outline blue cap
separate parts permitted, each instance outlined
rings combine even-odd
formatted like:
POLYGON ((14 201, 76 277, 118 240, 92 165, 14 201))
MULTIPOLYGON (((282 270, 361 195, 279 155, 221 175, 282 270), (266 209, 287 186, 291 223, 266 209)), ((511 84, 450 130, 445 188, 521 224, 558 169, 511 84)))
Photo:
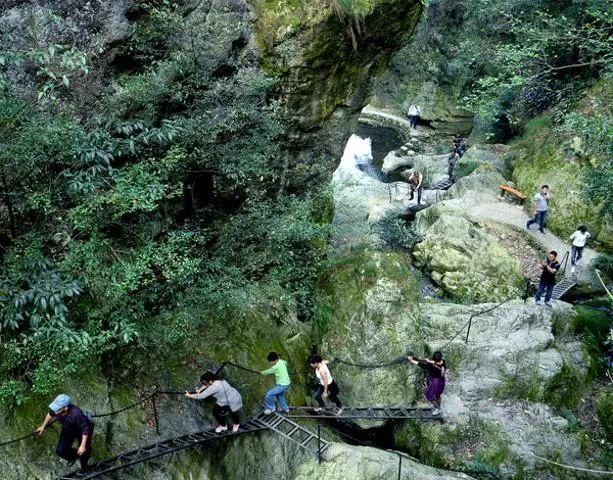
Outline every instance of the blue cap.
POLYGON ((49 406, 50 410, 57 414, 65 407, 69 406, 71 403, 71 399, 68 395, 64 394, 59 394, 55 399, 49 406))

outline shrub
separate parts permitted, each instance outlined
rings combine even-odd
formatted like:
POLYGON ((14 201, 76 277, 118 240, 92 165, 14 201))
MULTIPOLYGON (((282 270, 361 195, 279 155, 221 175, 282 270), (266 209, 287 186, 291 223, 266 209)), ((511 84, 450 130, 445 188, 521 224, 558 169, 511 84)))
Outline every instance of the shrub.
POLYGON ((377 223, 375 227, 383 244, 392 249, 401 249, 411 251, 414 247, 421 239, 413 224, 408 222, 403 218, 392 212, 387 212, 377 223))
MULTIPOLYGON (((610 279, 613 279, 613 254, 603 253, 596 257, 592 263, 592 268, 600 271, 604 274, 610 279)), ((611 196, 610 193, 611 190, 609 190, 609 196, 611 196)))
POLYGON ((613 415, 610 414, 613 412, 613 389, 610 387, 599 393, 599 394, 596 400, 596 408, 598 417, 600 424, 606 435, 609 442, 613 442, 613 415))

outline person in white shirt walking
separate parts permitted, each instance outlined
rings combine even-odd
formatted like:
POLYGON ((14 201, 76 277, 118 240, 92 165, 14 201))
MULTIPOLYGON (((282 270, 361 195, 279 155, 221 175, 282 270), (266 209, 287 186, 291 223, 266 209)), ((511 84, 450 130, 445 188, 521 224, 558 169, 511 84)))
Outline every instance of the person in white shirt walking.
POLYGON ((570 240, 572 240, 571 253, 571 274, 575 274, 575 267, 577 262, 582 258, 583 250, 585 246, 587 240, 591 235, 587 230, 587 226, 582 225, 577 228, 577 230, 570 236, 570 240))
POLYGON ((336 407, 335 415, 341 415, 343 411, 343 405, 338 397, 339 393, 339 389, 331 374, 326 361, 319 355, 312 355, 309 359, 310 366, 315 369, 315 371, 319 384, 318 389, 316 393, 315 398, 318 403, 318 407, 313 410, 317 413, 324 412, 325 406, 323 399, 328 398, 335 403, 336 407))
POLYGON ((416 128, 418 119, 421 113, 421 110, 419 106, 415 104, 411 104, 408 110, 408 114, 411 128, 416 128))

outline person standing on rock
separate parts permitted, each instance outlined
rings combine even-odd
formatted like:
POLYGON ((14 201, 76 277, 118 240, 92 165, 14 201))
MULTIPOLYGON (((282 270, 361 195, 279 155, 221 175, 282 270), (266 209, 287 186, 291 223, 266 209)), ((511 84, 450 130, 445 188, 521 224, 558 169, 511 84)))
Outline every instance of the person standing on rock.
POLYGON ((432 354, 432 359, 424 359, 414 358, 412 355, 408 357, 409 362, 422 368, 427 373, 427 384, 425 394, 426 399, 433 405, 432 415, 440 415, 441 397, 445 387, 445 380, 446 366, 442 356, 442 352, 437 351, 432 354))
POLYGON ((537 223, 539 224, 539 231, 544 234, 544 228, 548 213, 549 188, 548 185, 542 185, 540 192, 536 193, 534 197, 535 205, 534 218, 528 221, 526 225, 526 229, 529 229, 532 224, 537 223))
POLYGON ((261 371, 262 375, 275 375, 275 386, 266 392, 264 404, 265 409, 264 414, 268 415, 275 412, 275 398, 278 402, 279 409, 283 413, 289 413, 289 408, 285 396, 285 394, 290 387, 291 383, 287 367, 287 361, 280 359, 276 352, 270 352, 267 358, 271 365, 271 368, 261 371))
POLYGON ((551 251, 546 259, 542 264, 543 268, 536 294, 535 301, 537 305, 541 305, 541 296, 545 291, 545 305, 550 307, 552 306, 550 302, 555 284, 556 274, 560 268, 560 264, 557 260, 557 251, 551 251))
POLYGON ((423 176, 421 172, 415 170, 410 176, 408 180, 410 188, 410 195, 409 200, 413 200, 415 191, 417 191, 417 205, 420 205, 422 192, 423 192, 423 176))
POLYGON ((328 398, 335 403, 337 408, 335 414, 337 416, 341 415, 343 411, 343 407, 342 403, 338 397, 339 393, 339 388, 332 376, 328 367, 328 362, 322 359, 322 357, 318 355, 312 355, 309 359, 309 363, 312 368, 314 368, 316 376, 319 381, 319 385, 316 393, 315 398, 319 406, 313 410, 317 413, 320 413, 324 411, 325 407, 324 399, 328 398))
POLYGON ((418 120, 421 113, 421 111, 420 107, 416 104, 411 104, 408 110, 408 114, 411 128, 415 129, 417 125, 418 120))
POLYGON ((186 392, 185 397, 197 400, 202 400, 209 397, 213 397, 216 403, 212 413, 218 424, 214 432, 219 433, 228 430, 226 418, 230 416, 233 423, 232 428, 232 432, 238 432, 240 424, 240 411, 243 406, 242 398, 239 392, 226 381, 222 379, 214 373, 207 371, 200 378, 202 386, 194 394, 186 392))
POLYGON ((577 229, 570 237, 571 242, 572 240, 571 251, 571 274, 575 274, 575 267, 577 262, 582 258, 583 250, 585 246, 587 240, 592 235, 587 231, 587 227, 581 224, 577 229))
POLYGON ((88 461, 91 455, 94 425, 90 418, 78 407, 71 403, 71 398, 65 394, 59 394, 49 406, 49 412, 46 416, 42 424, 36 431, 40 436, 44 432, 47 426, 53 422, 56 421, 62 425, 60 436, 56 451, 57 455, 68 461, 68 465, 72 466, 78 458, 80 462, 82 472, 88 470, 88 461), (77 439, 79 445, 76 449, 72 446, 77 439))

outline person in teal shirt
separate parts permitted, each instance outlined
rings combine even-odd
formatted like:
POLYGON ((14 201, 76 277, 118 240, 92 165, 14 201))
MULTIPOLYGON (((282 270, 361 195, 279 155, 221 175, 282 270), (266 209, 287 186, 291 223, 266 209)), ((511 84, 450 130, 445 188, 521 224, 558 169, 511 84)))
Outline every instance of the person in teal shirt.
POLYGON ((267 391, 264 402, 264 414, 269 415, 275 411, 275 397, 279 405, 279 410, 283 413, 289 413, 289 408, 285 396, 285 394, 289 388, 291 383, 287 367, 287 361, 281 360, 276 352, 269 352, 267 359, 272 364, 271 368, 262 371, 261 374, 266 375, 275 375, 275 386, 267 391))

